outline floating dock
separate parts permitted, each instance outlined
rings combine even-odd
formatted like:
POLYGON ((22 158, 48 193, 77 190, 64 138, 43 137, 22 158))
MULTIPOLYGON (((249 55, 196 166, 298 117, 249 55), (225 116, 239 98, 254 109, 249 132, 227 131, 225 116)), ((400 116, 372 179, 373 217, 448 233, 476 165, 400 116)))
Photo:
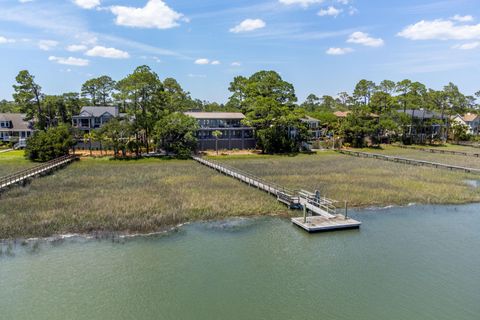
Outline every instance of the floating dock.
POLYGON ((257 188, 277 197, 277 200, 285 204, 290 208, 303 210, 304 214, 303 217, 291 218, 291 222, 309 232, 315 232, 359 228, 362 223, 347 217, 347 209, 345 203, 345 215, 338 214, 338 209, 335 205, 337 201, 320 196, 319 192, 313 193, 305 190, 295 191, 265 180, 252 174, 213 160, 207 160, 203 158, 194 156, 194 160, 204 165, 243 182, 253 187, 257 188))
POLYGON ((311 233, 316 232, 320 232, 340 230, 351 229, 357 229, 361 227, 361 222, 355 220, 341 215, 337 215, 333 218, 326 218, 322 216, 309 216, 304 219, 304 217, 297 217, 291 219, 292 223, 305 230, 311 233))

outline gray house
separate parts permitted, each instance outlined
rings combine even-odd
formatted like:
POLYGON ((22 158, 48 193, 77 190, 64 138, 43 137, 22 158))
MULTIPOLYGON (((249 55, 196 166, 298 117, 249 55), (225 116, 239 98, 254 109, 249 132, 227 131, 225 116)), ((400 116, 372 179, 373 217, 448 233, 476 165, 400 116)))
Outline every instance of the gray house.
POLYGON ((185 114, 194 118, 197 120, 200 128, 197 132, 198 146, 198 150, 214 150, 216 146, 216 142, 217 138, 213 135, 213 131, 220 131, 221 134, 218 138, 218 149, 254 149, 256 145, 256 141, 254 135, 254 129, 243 125, 242 121, 245 117, 242 113, 228 112, 185 112, 185 114))
POLYGON ((77 129, 85 132, 83 133, 88 133, 92 130, 100 128, 104 124, 113 118, 121 116, 119 112, 118 107, 102 106, 87 106, 82 108, 79 114, 72 117, 72 126, 77 129))
POLYGON ((411 119, 410 124, 405 126, 403 136, 404 142, 417 143, 423 144, 429 141, 438 140, 447 141, 447 130, 449 123, 449 118, 445 115, 441 114, 437 112, 423 109, 415 110, 407 109, 406 111, 398 110, 399 113, 405 113, 411 119))
POLYGON ((33 127, 33 122, 24 120, 26 115, 18 113, 0 113, 0 142, 12 142, 25 144, 26 139, 32 135, 34 130, 33 127))

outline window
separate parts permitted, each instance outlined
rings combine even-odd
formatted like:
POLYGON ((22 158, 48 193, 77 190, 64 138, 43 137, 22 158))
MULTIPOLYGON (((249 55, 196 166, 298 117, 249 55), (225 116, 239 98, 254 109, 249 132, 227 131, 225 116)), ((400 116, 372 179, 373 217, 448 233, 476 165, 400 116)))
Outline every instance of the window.
POLYGON ((253 138, 253 130, 245 130, 244 133, 244 138, 249 139, 253 138))

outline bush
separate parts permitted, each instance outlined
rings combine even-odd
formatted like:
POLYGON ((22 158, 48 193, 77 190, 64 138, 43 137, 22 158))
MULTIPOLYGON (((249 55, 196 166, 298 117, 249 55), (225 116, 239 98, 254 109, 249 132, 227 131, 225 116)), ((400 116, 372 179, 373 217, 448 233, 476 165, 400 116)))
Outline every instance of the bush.
POLYGON ((197 144, 197 140, 195 136, 195 132, 198 127, 197 121, 193 118, 180 113, 171 113, 157 122, 155 129, 155 135, 158 146, 164 148, 167 153, 173 152, 177 158, 184 159, 189 158, 195 149, 197 144))
POLYGON ((67 126, 51 127, 45 131, 36 131, 31 137, 27 139, 27 145, 25 149, 25 156, 29 159, 33 161, 45 162, 68 154, 70 149, 74 144, 73 137, 67 126))

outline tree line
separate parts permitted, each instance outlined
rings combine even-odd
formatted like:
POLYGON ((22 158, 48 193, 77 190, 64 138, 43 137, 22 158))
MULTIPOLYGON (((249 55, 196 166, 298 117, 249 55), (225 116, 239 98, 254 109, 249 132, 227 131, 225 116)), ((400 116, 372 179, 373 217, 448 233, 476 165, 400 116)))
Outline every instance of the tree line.
MULTIPOLYGON (((59 127, 70 127, 72 116, 79 113, 82 106, 101 106, 116 105, 127 117, 113 120, 99 130, 81 138, 90 141, 95 140, 115 149, 115 154, 130 151, 138 156, 143 151, 149 151, 159 147, 186 157, 196 146, 195 132, 197 125, 193 119, 185 116, 182 112, 189 110, 214 111, 237 111, 246 114, 245 124, 254 128, 259 149, 269 153, 298 151, 308 136, 308 129, 301 119, 307 115, 320 119, 330 134, 340 136, 349 141, 386 131, 400 135, 403 126, 413 120, 397 111, 425 109, 435 111, 446 117, 467 112, 478 112, 479 106, 475 100, 480 97, 480 91, 473 96, 464 95, 455 84, 450 83, 441 90, 428 89, 424 84, 406 79, 398 82, 384 80, 378 84, 364 79, 358 82, 351 94, 342 91, 335 97, 325 95, 321 97, 311 94, 299 104, 293 84, 286 82, 276 71, 260 71, 248 77, 240 76, 235 77, 228 88, 231 94, 226 104, 207 102, 192 98, 174 78, 162 79, 149 67, 144 65, 136 68, 132 73, 117 81, 106 75, 87 80, 78 92, 70 92, 59 95, 46 95, 35 81, 35 77, 26 70, 21 70, 15 79, 13 101, 0 101, 0 112, 25 112, 27 120, 34 120, 36 129, 43 132, 59 127), (336 111, 351 111, 346 120, 341 122, 332 114, 336 111), (370 114, 378 114, 378 119, 371 119, 370 114)), ((41 144, 31 143, 36 146, 41 144)))

